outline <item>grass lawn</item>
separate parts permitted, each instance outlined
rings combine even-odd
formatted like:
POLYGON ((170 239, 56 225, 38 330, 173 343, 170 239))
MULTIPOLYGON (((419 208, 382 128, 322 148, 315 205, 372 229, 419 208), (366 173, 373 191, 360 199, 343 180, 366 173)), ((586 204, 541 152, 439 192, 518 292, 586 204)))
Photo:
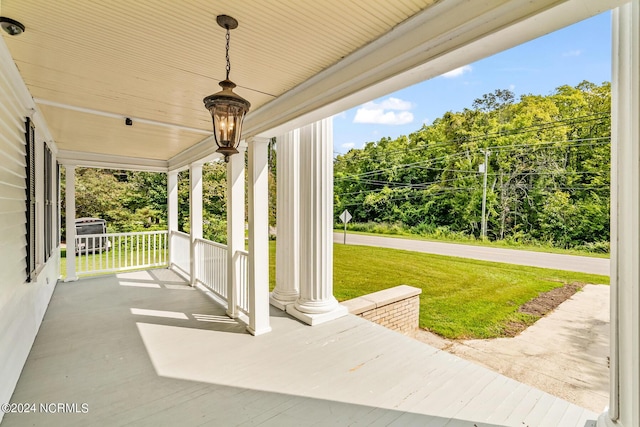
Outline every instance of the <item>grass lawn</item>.
MULTIPOLYGON (((335 244, 334 249, 334 295, 341 301, 403 284, 421 288, 420 305, 420 326, 447 338, 457 339, 502 337, 510 322, 534 323, 536 317, 516 312, 519 306, 536 297, 542 292, 573 282, 603 284, 609 284, 609 277, 603 276, 481 261, 383 248, 335 244)), ((275 242, 270 242, 271 257, 270 274, 272 289, 275 281, 275 242)))
MULTIPOLYGON (((342 301, 403 284, 421 288, 420 305, 420 326, 449 339, 488 338, 503 336, 512 322, 530 324, 537 320, 534 316, 517 312, 519 306, 536 297, 542 292, 573 282, 609 284, 609 277, 602 276, 443 256, 393 249, 335 244, 334 249, 334 294, 338 300, 342 301)), ((275 284, 275 241, 270 241, 270 269, 271 289, 275 284)), ((63 251, 61 262, 61 273, 65 273, 66 258, 63 251)), ((104 264, 107 254, 91 256, 90 263, 102 256, 104 264)))

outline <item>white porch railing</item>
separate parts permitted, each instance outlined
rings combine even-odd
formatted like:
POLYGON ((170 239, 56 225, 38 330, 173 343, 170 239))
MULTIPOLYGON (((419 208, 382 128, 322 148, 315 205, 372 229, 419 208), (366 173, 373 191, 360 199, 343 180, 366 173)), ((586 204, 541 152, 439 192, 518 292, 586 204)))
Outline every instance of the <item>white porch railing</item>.
POLYGON ((195 253, 198 261, 196 271, 196 281, 204 285, 220 298, 228 302, 227 281, 227 249, 226 245, 204 239, 195 239, 196 246, 195 253))
MULTIPOLYGON (((227 260, 227 246, 222 244, 205 239, 195 239, 195 255, 197 259, 195 273, 195 282, 204 286, 222 301, 228 304, 229 300, 227 280, 228 275, 227 260)), ((248 251, 237 251, 234 260, 236 268, 236 278, 235 282, 236 290, 237 307, 240 312, 249 315, 248 251)), ((178 232, 172 232, 171 252, 172 266, 177 267, 189 278, 189 235, 178 232)))
POLYGON ((249 290, 248 267, 248 251, 240 250, 236 252, 237 256, 235 260, 237 268, 238 297, 237 300, 238 308, 243 314, 249 315, 249 290))
POLYGON ((188 277, 190 276, 190 235, 179 231, 171 231, 170 240, 170 267, 173 267, 179 270, 179 272, 188 277))
MULTIPOLYGON (((77 276, 168 266, 176 269, 186 277, 190 277, 190 248, 191 242, 189 234, 178 231, 167 232, 167 230, 159 231, 97 234, 76 236, 76 250, 75 263, 77 276)), ((227 246, 205 239, 195 239, 196 275, 195 280, 210 290, 220 299, 228 304, 229 300, 227 278, 228 273, 227 264, 227 246)), ((249 308, 248 251, 238 250, 233 258, 235 266, 235 287, 237 310, 249 316, 249 308)))
POLYGON ((168 262, 167 253, 167 230, 159 231, 120 233, 94 234, 76 236, 76 248, 75 265, 78 276, 127 270, 166 266, 168 262))

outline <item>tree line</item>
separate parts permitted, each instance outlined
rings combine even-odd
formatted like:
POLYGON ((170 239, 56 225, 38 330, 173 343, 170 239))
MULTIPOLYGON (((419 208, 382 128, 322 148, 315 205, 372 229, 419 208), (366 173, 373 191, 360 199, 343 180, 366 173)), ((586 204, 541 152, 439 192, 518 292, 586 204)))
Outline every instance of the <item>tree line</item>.
POLYGON ((459 112, 449 112, 413 133, 395 139, 385 138, 337 156, 334 162, 334 206, 336 219, 345 208, 353 214, 354 230, 366 225, 386 224, 387 229, 398 229, 421 234, 449 234, 480 238, 482 226, 482 208, 485 153, 488 160, 486 194, 487 237, 492 240, 549 244, 557 247, 607 251, 609 243, 610 161, 610 82, 598 85, 585 81, 575 86, 561 86, 549 95, 523 95, 517 100, 510 90, 497 90, 474 101, 471 107, 459 112))
MULTIPOLYGON (((334 197, 335 221, 345 208, 353 215, 351 229, 377 229, 464 238, 481 238, 485 151, 487 158, 486 213, 487 237, 492 240, 549 244, 560 247, 607 251, 609 246, 610 120, 610 83, 598 85, 585 81, 576 86, 561 86, 549 95, 524 95, 517 100, 510 90, 497 90, 474 101, 471 107, 459 112, 448 112, 433 122, 408 135, 366 143, 362 149, 354 149, 334 159, 334 197)), ((76 168, 76 217, 104 217, 111 233, 167 228, 166 194, 166 174, 158 173, 76 168)), ((203 166, 203 226, 205 239, 226 243, 226 171, 224 163, 210 163, 203 166)), ((179 172, 179 230, 189 232, 189 190, 188 171, 179 172)), ((269 147, 269 224, 275 225, 277 148, 274 140, 269 147)))

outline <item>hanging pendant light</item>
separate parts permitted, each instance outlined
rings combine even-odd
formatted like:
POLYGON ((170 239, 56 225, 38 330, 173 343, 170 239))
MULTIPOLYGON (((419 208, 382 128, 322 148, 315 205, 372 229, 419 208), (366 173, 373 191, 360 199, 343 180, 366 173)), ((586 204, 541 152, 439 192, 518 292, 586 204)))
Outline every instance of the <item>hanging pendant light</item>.
POLYGON ((230 66, 229 52, 230 30, 238 27, 238 21, 231 17, 226 15, 219 15, 217 18, 217 24, 226 29, 226 79, 218 83, 223 88, 220 92, 210 95, 203 99, 205 106, 209 111, 212 117, 214 134, 215 140, 218 147, 217 152, 222 154, 227 162, 229 156, 238 153, 237 147, 239 145, 243 120, 250 107, 250 103, 246 100, 232 91, 236 86, 233 82, 229 80, 230 66))

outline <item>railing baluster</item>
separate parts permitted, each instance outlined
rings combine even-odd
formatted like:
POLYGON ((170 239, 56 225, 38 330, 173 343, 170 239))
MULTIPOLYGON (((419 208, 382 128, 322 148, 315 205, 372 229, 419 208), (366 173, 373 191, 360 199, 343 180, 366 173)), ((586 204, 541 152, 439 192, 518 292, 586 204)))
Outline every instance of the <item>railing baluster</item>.
MULTIPOLYGON (((102 270, 103 265, 102 254, 102 249, 100 245, 102 245, 102 239, 100 238, 98 238, 99 247, 98 248, 98 254, 99 270, 102 270)), ((96 239, 94 236, 94 252, 95 250, 96 239)), ((95 256, 94 259, 95 261, 95 256)))

